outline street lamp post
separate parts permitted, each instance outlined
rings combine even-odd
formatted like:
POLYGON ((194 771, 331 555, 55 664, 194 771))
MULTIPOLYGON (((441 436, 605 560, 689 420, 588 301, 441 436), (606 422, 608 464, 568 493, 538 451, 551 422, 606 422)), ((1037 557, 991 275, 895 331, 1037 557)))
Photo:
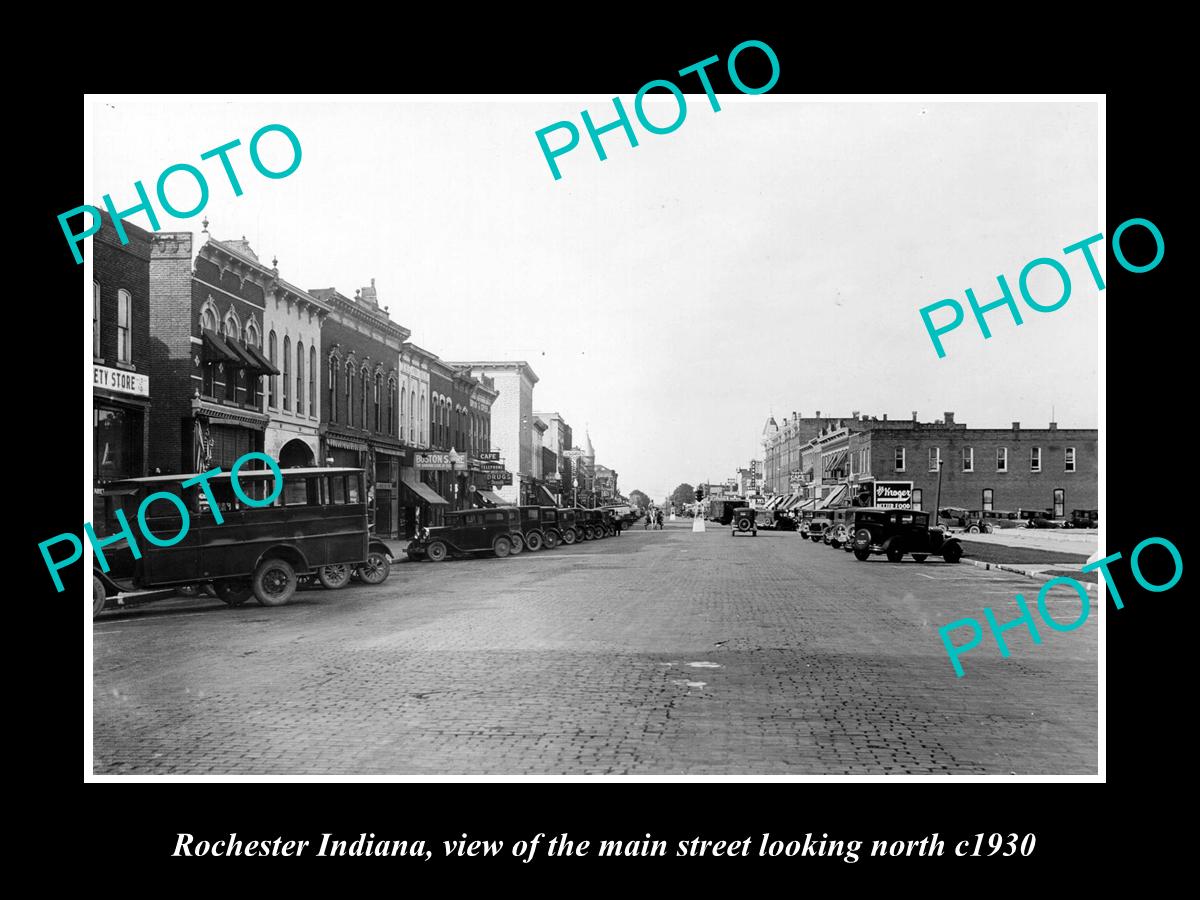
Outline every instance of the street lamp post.
POLYGON ((572 479, 572 481, 574 492, 574 501, 573 506, 578 507, 578 477, 572 479))

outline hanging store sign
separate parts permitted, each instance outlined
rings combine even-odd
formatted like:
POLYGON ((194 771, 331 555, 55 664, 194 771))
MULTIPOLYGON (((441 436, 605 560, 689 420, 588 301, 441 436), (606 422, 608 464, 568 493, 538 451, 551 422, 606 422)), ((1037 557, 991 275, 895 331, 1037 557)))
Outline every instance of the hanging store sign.
POLYGON ((491 472, 487 473, 488 480, 493 486, 500 485, 512 485, 512 473, 505 471, 503 472, 491 472))
POLYGON ((445 452, 417 452, 414 456, 414 467, 419 470, 436 470, 447 471, 452 468, 452 460, 450 454, 445 452))
POLYGON ((476 459, 483 461, 498 461, 501 459, 501 455, 499 451, 481 451, 476 454, 476 459))
MULTIPOLYGON (((876 481, 874 485, 874 493, 871 505, 885 508, 906 509, 912 509, 912 501, 913 483, 909 481, 892 481, 888 482, 876 481)), ((865 483, 858 486, 860 491, 869 487, 871 483, 865 483)))

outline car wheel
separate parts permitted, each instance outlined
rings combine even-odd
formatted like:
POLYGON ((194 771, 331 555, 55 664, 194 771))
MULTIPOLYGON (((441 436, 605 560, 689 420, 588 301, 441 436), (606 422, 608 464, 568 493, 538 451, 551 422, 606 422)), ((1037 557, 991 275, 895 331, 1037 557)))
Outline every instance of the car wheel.
POLYGON ((513 546, 513 542, 507 537, 503 536, 499 536, 493 541, 492 550, 496 557, 503 558, 509 556, 513 546))
POLYGON ((337 590, 345 587, 350 581, 352 570, 348 564, 333 564, 320 567, 317 571, 317 579, 324 588, 331 590, 337 590))
POLYGON ((285 605, 293 596, 297 588, 298 580, 294 569, 285 559, 271 558, 260 563, 253 575, 251 581, 253 592, 260 605, 271 607, 285 605))
POLYGON ((591 526, 585 526, 582 532, 582 536, 583 540, 588 541, 593 539, 594 535, 591 526))
POLYGON ((891 562, 898 563, 902 561, 904 555, 903 551, 889 549, 886 552, 887 559, 891 562))
POLYGON ((559 538, 555 532, 547 532, 545 536, 545 544, 544 542, 545 549, 553 549, 557 546, 559 538))
POLYGON ((572 529, 568 529, 562 534, 563 543, 569 546, 572 545, 576 542, 576 532, 572 529))
POLYGON ((239 606, 248 600, 252 594, 251 584, 245 579, 223 579, 214 583, 213 588, 218 598, 231 607, 239 606))
POLYGON ((748 517, 740 517, 737 523, 737 530, 742 531, 751 531, 751 523, 748 517))
POLYGON ((528 551, 535 552, 541 549, 543 545, 542 537, 538 532, 531 532, 524 537, 528 551))
POLYGON ((434 541, 427 546, 426 551, 426 555, 431 561, 438 562, 444 561, 448 554, 448 549, 447 545, 439 541, 434 541))
POLYGON ((871 554, 869 550, 856 549, 853 551, 856 558, 860 561, 867 561, 871 554))
POLYGON ((514 533, 510 533, 507 539, 509 543, 510 551, 510 555, 519 555, 525 548, 525 543, 522 535, 514 533))
POLYGON ((928 558, 928 554, 913 554, 913 558, 915 562, 919 563, 923 563, 928 558))
POLYGON ((980 533, 980 527, 977 525, 972 525, 966 530, 972 534, 976 534, 980 533))
POLYGON ((956 543, 943 548, 943 559, 948 563, 958 563, 962 556, 963 551, 960 545, 956 543))
POLYGON ((373 585, 381 584, 389 577, 391 569, 391 559, 381 551, 371 551, 368 555, 367 560, 357 569, 359 576, 363 582, 373 585))
POLYGON ((95 573, 93 576, 93 618, 101 612, 104 608, 106 600, 106 592, 105 587, 102 581, 95 573))

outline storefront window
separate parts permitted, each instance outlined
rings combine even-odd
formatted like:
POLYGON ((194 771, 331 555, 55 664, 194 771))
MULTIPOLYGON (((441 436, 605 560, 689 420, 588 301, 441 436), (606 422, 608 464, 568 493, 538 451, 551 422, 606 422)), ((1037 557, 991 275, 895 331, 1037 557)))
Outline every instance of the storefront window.
POLYGON ((94 413, 94 475, 99 482, 137 476, 140 471, 142 413, 127 410, 108 408, 95 408, 94 413))

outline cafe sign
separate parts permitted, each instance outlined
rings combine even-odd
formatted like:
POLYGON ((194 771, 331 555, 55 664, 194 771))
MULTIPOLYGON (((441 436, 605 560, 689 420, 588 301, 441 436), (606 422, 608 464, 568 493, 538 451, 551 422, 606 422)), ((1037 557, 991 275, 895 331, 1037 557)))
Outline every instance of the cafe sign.
POLYGON ((99 365, 93 365, 93 386, 114 392, 143 397, 149 397, 149 379, 147 375, 99 365))
POLYGON ((477 459, 485 461, 500 461, 501 456, 499 451, 479 451, 476 456, 477 459))
POLYGON ((416 452, 414 456, 414 467, 419 470, 433 470, 448 471, 452 469, 452 463, 451 454, 444 452, 416 452))

